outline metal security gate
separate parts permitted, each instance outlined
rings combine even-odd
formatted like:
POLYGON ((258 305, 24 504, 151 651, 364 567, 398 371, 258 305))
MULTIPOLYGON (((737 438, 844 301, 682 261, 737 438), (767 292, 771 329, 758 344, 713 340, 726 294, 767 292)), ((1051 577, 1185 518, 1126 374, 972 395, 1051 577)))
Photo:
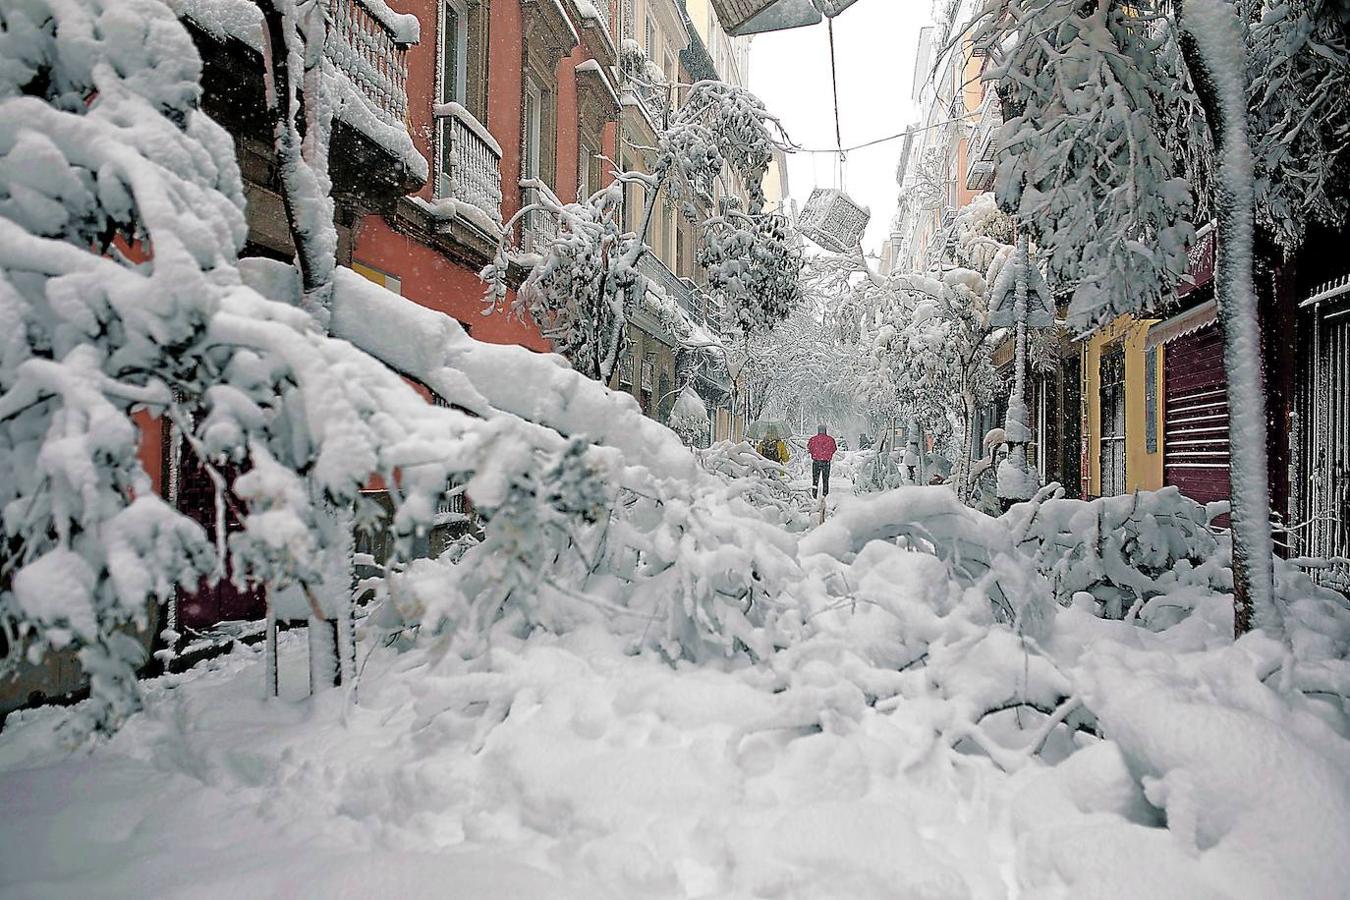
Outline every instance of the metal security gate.
POLYGON ((1350 565, 1344 561, 1350 554, 1350 452, 1350 275, 1322 285, 1301 307, 1300 330, 1303 336, 1295 398, 1290 508, 1292 525, 1290 539, 1294 555, 1334 560, 1331 566, 1310 571, 1314 578, 1342 589, 1350 586, 1350 565))
MULTIPOLYGON (((1217 324, 1212 323, 1170 341, 1165 348, 1164 393, 1164 484, 1177 486, 1186 496, 1203 503, 1230 499, 1230 434, 1229 411, 1221 332, 1217 324)), ((1227 517, 1221 517, 1216 524, 1227 526, 1227 517)))

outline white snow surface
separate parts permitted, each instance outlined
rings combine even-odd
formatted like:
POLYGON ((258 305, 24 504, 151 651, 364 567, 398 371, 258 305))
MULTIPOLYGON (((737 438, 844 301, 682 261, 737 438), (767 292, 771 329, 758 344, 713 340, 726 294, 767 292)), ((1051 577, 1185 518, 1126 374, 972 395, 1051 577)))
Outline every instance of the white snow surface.
MULTIPOLYGON (((282 699, 265 702, 257 651, 245 647, 220 660, 148 683, 146 709, 91 753, 65 754, 57 730, 69 711, 51 708, 15 714, 0 738, 0 895, 9 896, 446 896, 534 898, 659 898, 1336 897, 1350 875, 1350 735, 1341 703, 1284 691, 1277 674, 1289 648, 1261 632, 1232 643, 1230 602, 1222 593, 1200 596, 1190 617, 1167 629, 1099 618, 1080 602, 1057 608, 1033 645, 993 620, 983 596, 961 587, 947 562, 893 539, 919 522, 932 536, 983 535, 990 553, 1007 551, 1027 522, 993 520, 944 499, 945 488, 908 488, 862 500, 836 481, 830 523, 801 539, 799 561, 808 576, 795 595, 809 627, 765 661, 671 662, 596 624, 521 639, 499 629, 485 654, 467 660, 429 645, 390 648, 370 621, 362 628, 364 669, 357 690, 305 698, 304 635, 282 636, 282 699), (846 580, 848 601, 832 602, 811 583, 846 580), (1056 710, 1052 720, 1030 709, 997 711, 1011 697, 1056 710), (1100 731, 1074 735, 1059 722, 1100 731)), ((1347 615, 1289 569, 1286 591, 1308 628, 1291 635, 1296 672, 1346 675, 1347 615)), ((437 592, 443 564, 418 564, 418 591, 437 592)))

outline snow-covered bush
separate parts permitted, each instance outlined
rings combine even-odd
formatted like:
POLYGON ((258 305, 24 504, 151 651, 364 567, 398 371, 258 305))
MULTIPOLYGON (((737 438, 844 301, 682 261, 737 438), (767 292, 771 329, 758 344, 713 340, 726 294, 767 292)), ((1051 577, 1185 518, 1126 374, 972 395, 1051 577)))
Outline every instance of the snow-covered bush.
POLYGON ((701 444, 709 433, 710 421, 705 404, 690 384, 680 391, 672 407, 668 425, 688 447, 695 447, 701 444))
MULTIPOLYGON (((541 182, 526 184, 536 195, 506 225, 493 262, 483 269, 489 310, 503 308, 517 317, 530 317, 580 372, 608 384, 622 356, 630 312, 648 296, 648 280, 637 269, 642 255, 653 251, 645 241, 662 203, 668 198, 688 221, 700 226, 700 256, 713 270, 710 283, 736 322, 749 331, 779 321, 796 301, 800 250, 784 216, 763 214, 762 180, 774 150, 784 146, 779 124, 750 91, 720 82, 700 82, 691 88, 685 103, 662 128, 650 172, 615 172, 613 184, 591 197, 565 205, 541 182), (517 222, 539 215, 557 223, 557 233, 527 254, 510 245, 517 222), (716 209, 715 185, 728 164, 746 187, 751 199, 747 212, 716 209), (623 232, 623 187, 631 184, 642 188, 643 204, 636 233, 623 232), (530 270, 515 299, 508 304, 507 275, 513 264, 530 270)), ((637 69, 643 51, 625 41, 624 69, 638 86, 650 86, 637 69)))
POLYGON ((748 504, 742 486, 704 477, 681 483, 647 477, 641 489, 611 487, 626 478, 617 470, 596 470, 596 458, 617 465, 617 453, 585 449, 574 441, 560 456, 535 461, 545 470, 537 476, 524 469, 497 504, 479 504, 484 520, 483 536, 454 559, 416 564, 407 574, 394 576, 389 608, 379 614, 384 627, 420 625, 423 639, 447 646, 457 658, 482 655, 495 633, 508 632, 522 638, 537 629, 562 634, 586 624, 598 625, 630 642, 634 649, 653 649, 673 660, 747 655, 766 659, 794 628, 783 595, 800 576, 792 538, 773 518, 748 504))
POLYGON ((1213 516, 1227 510, 1211 510, 1181 495, 1175 487, 1085 501, 1066 499, 1053 486, 1040 492, 1031 502, 1014 505, 1003 518, 1013 532, 1017 545, 1033 559, 1037 568, 1053 586, 1056 599, 1063 606, 1075 600, 1081 591, 1089 594, 1103 617, 1118 619, 1137 616, 1151 599, 1177 590, 1196 589, 1209 594, 1232 590, 1220 541, 1209 524, 1213 516))
POLYGON ((988 604, 995 618, 1033 636, 1040 633, 1053 601, 1049 584, 1027 564, 1005 524, 964 506, 947 486, 902 488, 856 502, 801 539, 800 550, 803 555, 826 554, 848 564, 872 542, 881 541, 938 557, 950 568, 950 576, 965 590, 972 590, 988 604))
POLYGON ((853 481, 855 492, 860 494, 875 493, 898 488, 905 483, 904 473, 895 459, 896 451, 874 448, 855 454, 853 481))
POLYGON ((738 496, 750 504, 751 508, 768 521, 792 532, 803 531, 809 524, 806 493, 792 488, 792 479, 786 467, 765 458, 748 442, 735 443, 723 441, 696 453, 702 468, 723 481, 730 496, 738 496))

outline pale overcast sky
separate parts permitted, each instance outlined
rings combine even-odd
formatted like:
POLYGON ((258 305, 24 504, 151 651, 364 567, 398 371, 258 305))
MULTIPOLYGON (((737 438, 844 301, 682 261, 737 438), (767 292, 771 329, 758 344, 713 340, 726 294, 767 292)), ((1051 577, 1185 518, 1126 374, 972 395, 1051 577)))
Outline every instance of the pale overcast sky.
MULTIPOLYGON (((917 119, 917 109, 910 99, 919 29, 930 20, 929 4, 904 0, 860 0, 834 20, 843 144, 848 147, 898 132, 917 119)), ((823 25, 755 36, 751 47, 750 86, 782 121, 795 144, 814 149, 835 147, 835 138, 827 28, 823 25)), ((872 215, 863 245, 868 252, 877 253, 888 234, 898 195, 894 174, 901 142, 895 141, 848 154, 846 189, 859 202, 869 207, 872 215)), ((789 158, 790 191, 800 206, 814 187, 837 187, 837 165, 830 155, 797 153, 789 158)))

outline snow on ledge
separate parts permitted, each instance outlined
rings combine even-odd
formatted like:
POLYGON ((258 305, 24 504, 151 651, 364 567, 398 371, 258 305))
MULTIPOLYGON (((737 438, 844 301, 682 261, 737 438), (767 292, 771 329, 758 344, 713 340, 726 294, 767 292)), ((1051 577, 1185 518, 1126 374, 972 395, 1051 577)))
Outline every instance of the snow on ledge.
POLYGON ((603 67, 597 60, 589 59, 578 65, 574 71, 579 75, 584 74, 596 78, 612 100, 616 108, 622 105, 622 101, 605 72, 603 67))
POLYGON ((404 46, 418 43, 420 39, 420 22, 415 15, 396 12, 390 8, 384 0, 352 0, 363 6, 392 33, 395 42, 404 46))
POLYGON ((477 206, 454 198, 443 198, 427 200, 419 196, 409 196, 409 200, 434 218, 446 221, 463 220, 493 239, 499 239, 503 232, 503 225, 477 206))

